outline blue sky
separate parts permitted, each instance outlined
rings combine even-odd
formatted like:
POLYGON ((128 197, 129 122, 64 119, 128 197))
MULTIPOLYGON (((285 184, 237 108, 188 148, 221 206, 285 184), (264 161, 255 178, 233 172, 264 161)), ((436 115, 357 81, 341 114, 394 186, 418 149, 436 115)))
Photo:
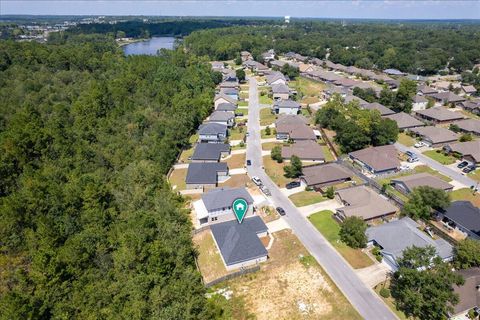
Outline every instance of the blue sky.
POLYGON ((0 14, 72 15, 143 15, 208 16, 282 16, 289 15, 294 17, 354 18, 397 19, 480 19, 480 1, 476 0, 466 1, 448 1, 444 0, 434 1, 364 1, 360 0, 352 1, 273 1, 251 1, 247 0, 227 1, 162 1, 150 0, 128 1, 106 0, 100 1, 88 0, 78 1, 74 0, 52 1, 36 0, 32 1, 12 0, 0 0, 0 14))

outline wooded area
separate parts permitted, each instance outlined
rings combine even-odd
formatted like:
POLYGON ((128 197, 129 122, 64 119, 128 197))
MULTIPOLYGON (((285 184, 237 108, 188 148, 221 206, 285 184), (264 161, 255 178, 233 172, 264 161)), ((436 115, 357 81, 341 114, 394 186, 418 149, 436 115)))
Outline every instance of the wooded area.
POLYGON ((219 313, 204 297, 204 288, 194 262, 195 252, 191 238, 191 223, 182 199, 171 192, 165 175, 191 134, 211 110, 214 86, 209 65, 182 51, 163 51, 159 57, 143 56, 125 57, 110 37, 94 35, 59 37, 51 44, 0 42, 0 248, 3 256, 0 262, 0 319, 52 318, 129 319, 211 319, 211 312, 219 313))

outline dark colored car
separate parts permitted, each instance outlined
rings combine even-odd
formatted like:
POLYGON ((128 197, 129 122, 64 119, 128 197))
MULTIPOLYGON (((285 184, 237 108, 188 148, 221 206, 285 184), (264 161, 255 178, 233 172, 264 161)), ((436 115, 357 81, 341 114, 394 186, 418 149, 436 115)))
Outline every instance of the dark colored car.
POLYGON ((302 184, 301 183, 297 181, 293 181, 291 182, 286 184, 286 189, 290 189, 298 187, 302 184))
POLYGON ((461 171, 465 173, 469 173, 475 170, 477 168, 475 167, 476 166, 470 165, 466 167, 461 171))
POLYGON ((251 160, 246 160, 247 167, 248 166, 252 165, 251 164, 251 160))
POLYGON ((466 161, 464 161, 460 163, 456 166, 459 168, 463 168, 467 166, 468 164, 468 162, 466 161))
POLYGON ((279 214, 279 215, 284 216, 286 213, 284 209, 280 207, 277 207, 276 210, 279 214))

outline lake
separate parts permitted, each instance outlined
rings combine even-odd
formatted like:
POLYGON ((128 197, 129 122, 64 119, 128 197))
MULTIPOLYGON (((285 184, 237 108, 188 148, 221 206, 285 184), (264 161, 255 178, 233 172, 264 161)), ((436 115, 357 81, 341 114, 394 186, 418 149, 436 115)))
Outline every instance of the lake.
POLYGON ((126 45, 122 47, 125 54, 128 55, 156 55, 159 49, 173 49, 175 38, 173 37, 152 37, 151 39, 144 41, 137 42, 126 45))

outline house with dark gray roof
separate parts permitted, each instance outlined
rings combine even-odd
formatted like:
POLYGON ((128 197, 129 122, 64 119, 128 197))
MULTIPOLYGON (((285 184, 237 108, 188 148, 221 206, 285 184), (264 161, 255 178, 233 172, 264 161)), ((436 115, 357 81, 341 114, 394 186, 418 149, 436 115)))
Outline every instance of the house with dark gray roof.
POLYGON ((234 112, 237 108, 238 107, 234 104, 230 103, 221 103, 217 105, 215 110, 218 111, 230 111, 234 112))
POLYGON ((298 141, 294 143, 287 146, 283 146, 281 150, 281 154, 283 159, 290 159, 294 155, 300 158, 301 160, 306 161, 325 162, 325 156, 322 148, 316 141, 310 140, 306 140, 302 141, 298 141))
POLYGON ((238 101, 239 97, 239 92, 237 88, 231 88, 227 87, 225 88, 221 88, 220 90, 220 94, 223 94, 230 97, 231 98, 238 101))
POLYGON ((453 93, 453 92, 448 91, 446 92, 442 92, 436 93, 431 95, 434 99, 443 104, 456 104, 465 101, 465 98, 464 98, 453 93))
POLYGON ((254 200, 245 188, 235 188, 225 187, 215 189, 203 194, 200 200, 194 202, 193 204, 199 225, 213 224, 237 219, 236 218, 232 208, 233 203, 236 199, 241 198, 245 200, 249 206, 245 218, 249 217, 254 214, 253 203, 254 205, 254 200))
POLYGON ((230 96, 223 93, 218 93, 214 98, 214 103, 215 109, 219 104, 224 103, 228 103, 236 105, 238 104, 238 101, 230 96))
POLYGON ((453 190, 453 186, 447 182, 439 178, 428 173, 418 173, 412 175, 404 176, 392 179, 391 184, 399 191, 405 194, 412 192, 414 188, 426 186, 447 191, 453 190))
POLYGON ((480 134, 480 120, 474 119, 464 119, 466 120, 462 120, 452 123, 459 127, 460 131, 465 132, 463 133, 468 133, 479 136, 480 134))
POLYGON ((230 145, 221 143, 200 143, 195 146, 194 152, 191 158, 191 162, 219 162, 221 158, 226 156, 230 154, 230 145))
POLYGON ((480 312, 480 268, 476 267, 463 270, 457 270, 456 273, 462 277, 465 281, 463 285, 458 286, 454 285, 453 287, 454 293, 458 295, 459 300, 457 304, 453 306, 453 312, 450 316, 450 319, 454 320, 459 319, 469 319, 468 314, 469 310, 476 310, 477 314, 480 312))
POLYGON ((221 162, 207 162, 203 163, 190 163, 188 167, 186 179, 186 189, 211 189, 217 187, 219 183, 224 181, 228 179, 228 175, 229 171, 228 168, 227 163, 221 162))
POLYGON ((384 118, 387 118, 396 122, 399 129, 402 130, 413 128, 421 126, 424 126, 425 124, 417 119, 408 114, 403 112, 398 112, 400 113, 396 113, 384 116, 384 118))
POLYGON ((417 135, 421 137, 423 142, 432 147, 443 147, 444 145, 452 143, 457 141, 459 137, 457 133, 442 127, 428 126, 423 127, 419 127, 411 128, 409 130, 417 135))
POLYGON ((463 119, 465 117, 460 113, 451 111, 443 107, 434 107, 428 109, 415 111, 416 116, 420 118, 431 122, 435 124, 442 123, 447 123, 463 119))
POLYGON ((274 84, 270 87, 272 87, 272 91, 273 99, 276 100, 288 100, 290 96, 290 89, 287 85, 283 84, 279 83, 281 84, 274 84))
POLYGON ((273 72, 265 76, 268 85, 281 84, 286 84, 286 79, 284 75, 280 72, 276 71, 278 72, 273 72))
POLYGON ((404 250, 413 246, 420 247, 425 247, 430 246, 434 247, 438 256, 445 261, 451 261, 454 255, 452 246, 442 238, 434 240, 426 233, 420 230, 418 224, 409 217, 405 217, 399 220, 393 221, 376 226, 369 227, 366 232, 369 247, 375 245, 379 247, 384 261, 391 267, 393 271, 397 270, 399 266, 397 262, 402 256, 404 250))
POLYGON ((350 159, 361 166, 363 170, 367 171, 373 174, 382 174, 392 172, 398 170, 400 166, 400 162, 398 158, 398 154, 396 148, 392 145, 386 145, 384 146, 370 147, 349 153, 350 159))
POLYGON ((360 98, 355 96, 352 94, 347 94, 344 99, 345 103, 355 102, 356 101, 360 107, 362 107, 369 104, 368 102, 360 98))
POLYGON ((324 187, 341 183, 351 180, 354 175, 351 171, 336 163, 328 163, 319 165, 307 166, 302 168, 302 173, 301 180, 305 183, 307 187, 311 187, 316 189, 320 189, 324 187))
POLYGON ((295 101, 291 100, 281 100, 279 101, 275 101, 272 108, 275 114, 282 114, 295 115, 299 113, 301 108, 300 104, 295 101))
POLYGON ((477 100, 471 100, 462 102, 458 105, 466 111, 479 115, 480 113, 480 99, 475 99, 477 100))
POLYGON ((418 87, 418 93, 421 95, 430 95, 438 93, 439 92, 435 89, 429 86, 423 85, 418 87))
POLYGON ((469 201, 456 201, 451 203, 449 207, 442 213, 443 219, 442 221, 451 227, 455 228, 460 231, 464 233, 468 236, 475 239, 480 240, 480 208, 476 207, 469 201))
POLYGON ((234 112, 230 111, 214 111, 209 117, 207 121, 209 123, 216 123, 225 125, 228 127, 233 127, 235 124, 235 116, 234 112))
POLYGON ((308 121, 306 118, 300 115, 283 115, 275 122, 276 134, 276 140, 292 140, 296 141, 303 140, 312 140, 316 141, 317 138, 312 128, 307 125, 308 121))
POLYGON ((268 228, 259 216, 253 216, 255 217, 245 218, 241 224, 235 220, 214 224, 210 227, 213 237, 215 243, 220 252, 223 261, 227 270, 233 270, 259 264, 267 260, 268 253, 260 238, 268 235, 268 228))
POLYGON ((228 129, 227 125, 213 122, 209 123, 206 123, 199 126, 199 143, 224 143, 227 138, 228 129))
POLYGON ((354 216, 361 218, 366 221, 369 221, 375 219, 388 217, 396 213, 399 210, 385 198, 368 187, 362 185, 343 189, 336 191, 336 197, 339 202, 344 205, 344 207, 338 208, 335 215, 341 220, 354 216))

